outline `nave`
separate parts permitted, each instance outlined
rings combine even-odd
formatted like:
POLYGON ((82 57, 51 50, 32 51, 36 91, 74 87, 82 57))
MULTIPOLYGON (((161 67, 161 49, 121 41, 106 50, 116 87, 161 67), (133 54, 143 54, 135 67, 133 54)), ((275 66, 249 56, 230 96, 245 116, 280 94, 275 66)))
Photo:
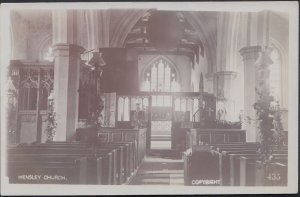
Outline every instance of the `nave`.
POLYGON ((288 35, 288 18, 286 14, 267 10, 256 12, 169 11, 157 9, 93 10, 77 10, 48 10, 44 12, 17 10, 11 12, 12 53, 8 63, 8 85, 7 160, 7 177, 9 184, 58 184, 81 185, 149 185, 214 186, 286 186, 288 178, 288 100, 287 96, 288 78, 288 37, 279 35, 288 35))
MULTIPOLYGON (((138 134, 134 140, 119 142, 103 142, 95 141, 95 135, 88 136, 91 139, 80 138, 88 141, 68 142, 54 142, 41 144, 37 143, 13 145, 8 148, 8 171, 9 183, 13 184, 17 183, 26 184, 32 183, 39 184, 63 184, 108 185, 164 185, 199 186, 280 186, 287 185, 287 156, 288 150, 286 145, 268 145, 268 149, 272 152, 268 171, 262 170, 261 155, 261 146, 257 143, 245 143, 247 142, 204 145, 194 144, 184 152, 158 149, 146 153, 143 131, 134 131, 138 134)), ((124 131, 117 130, 120 134, 124 131)))
POLYGON ((183 159, 167 151, 161 150, 157 150, 158 154, 151 154, 148 156, 146 156, 140 167, 138 169, 135 175, 129 183, 129 185, 179 185, 184 186, 184 170, 183 159), (162 154, 158 153, 162 152, 162 154), (170 155, 172 156, 167 156, 170 155))

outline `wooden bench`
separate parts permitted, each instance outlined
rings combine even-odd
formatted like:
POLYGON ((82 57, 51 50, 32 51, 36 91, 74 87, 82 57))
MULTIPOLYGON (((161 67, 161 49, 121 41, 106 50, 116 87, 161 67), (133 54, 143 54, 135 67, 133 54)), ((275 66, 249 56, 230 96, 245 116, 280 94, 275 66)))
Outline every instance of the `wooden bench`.
MULTIPOLYGON (((192 185, 191 181, 197 177, 205 178, 204 174, 210 174, 209 176, 215 180, 219 180, 220 185, 226 186, 235 185, 240 185, 240 157, 245 156, 258 156, 259 144, 257 143, 244 143, 242 144, 221 144, 193 146, 189 154, 184 155, 184 161, 185 185, 192 185), (205 161, 210 160, 209 164, 205 161), (216 178, 216 174, 218 174, 218 178, 216 178), (212 165, 214 169, 211 169, 212 165)), ((287 156, 287 146, 283 146, 270 145, 269 147, 272 151, 272 153, 276 159, 287 156)), ((214 181, 215 184, 218 181, 214 181)), ((200 183, 195 185, 201 185, 200 183)))
MULTIPOLYGON (((251 154, 239 153, 229 153, 230 167, 229 173, 230 175, 230 186, 239 186, 240 184, 240 157, 244 156, 246 157, 250 156, 248 157, 258 156, 258 153, 251 154)), ((283 156, 287 154, 275 154, 272 156, 276 157, 279 156, 283 156)))
MULTIPOLYGON (((216 145, 211 146, 212 150, 213 153, 218 155, 219 157, 219 169, 220 175, 221 185, 227 186, 232 184, 230 179, 232 179, 231 175, 230 174, 230 154, 256 154, 259 148, 258 144, 252 143, 250 144, 242 144, 236 145, 238 144, 233 144, 231 147, 230 144, 216 146, 216 145)), ((269 146, 269 148, 273 150, 274 153, 280 154, 287 154, 287 150, 285 149, 288 147, 274 146, 269 146)))
POLYGON ((69 148, 63 147, 65 148, 43 147, 29 147, 23 146, 25 147, 11 148, 8 149, 8 155, 20 154, 28 156, 33 155, 37 155, 42 156, 46 155, 53 156, 66 156, 70 155, 75 156, 84 156, 89 157, 88 162, 89 160, 88 167, 89 165, 88 172, 89 175, 93 175, 90 182, 95 184, 99 183, 104 184, 117 184, 115 179, 117 171, 116 166, 116 150, 108 149, 97 149, 95 153, 95 149, 80 148, 76 147, 76 148, 69 147, 69 148), (101 180, 100 180, 94 176, 100 173, 102 175, 101 180), (101 164, 99 164, 99 160, 102 160, 101 164), (103 172, 98 173, 99 169, 103 172))
POLYGON ((132 176, 134 171, 134 170, 138 167, 134 165, 134 162, 136 155, 134 151, 134 144, 131 142, 115 142, 113 143, 103 143, 100 145, 98 146, 102 147, 114 145, 123 146, 123 158, 124 158, 123 162, 124 174, 124 179, 125 177, 127 181, 131 176, 132 176))
POLYGON ((66 157, 56 156, 40 156, 33 158, 23 160, 22 158, 16 156, 8 159, 8 169, 9 183, 28 184, 85 184, 87 179, 87 157, 70 156, 66 157))
MULTIPOLYGON (((254 186, 256 185, 255 180, 256 182, 256 162, 258 162, 259 158, 258 156, 243 156, 241 157, 240 158, 240 186, 254 186)), ((282 155, 274 157, 273 162, 283 163, 287 163, 287 155, 282 155)), ((264 185, 259 185, 262 186, 264 185)))
POLYGON ((201 186, 215 186, 220 185, 219 172, 218 170, 219 166, 219 158, 214 155, 211 151, 210 147, 208 146, 200 146, 198 147, 193 147, 192 149, 188 149, 184 154, 183 156, 184 160, 184 185, 201 186))
MULTIPOLYGON (((96 146, 99 148, 116 148, 117 150, 117 166, 118 164, 117 171, 117 184, 121 184, 125 182, 130 176, 133 172, 134 171, 133 160, 134 155, 135 157, 133 150, 133 143, 131 142, 113 142, 109 143, 98 143, 101 144, 96 146)), ((83 147, 89 147, 88 144, 79 142, 74 143, 60 142, 59 143, 55 142, 56 143, 38 144, 34 144, 35 147, 54 147, 58 148, 83 147)))
MULTIPOLYGON (((245 151, 223 151, 221 156, 222 158, 220 162, 222 162, 222 179, 224 184, 227 185, 234 185, 234 179, 239 176, 239 157, 242 156, 247 156, 258 155, 258 153, 257 152, 245 151)), ((278 150, 280 151, 274 151, 273 153, 274 155, 278 155, 282 154, 283 155, 287 153, 288 152, 284 151, 278 150)))
POLYGON ((133 142, 134 144, 134 151, 136 156, 132 159, 134 159, 134 163, 135 169, 140 165, 143 160, 145 156, 146 150, 146 129, 126 129, 106 128, 100 128, 102 129, 98 131, 98 136, 101 141, 104 142, 112 143, 117 142, 133 142))
POLYGON ((287 186, 288 181, 287 180, 288 167, 287 160, 283 160, 279 161, 280 160, 274 160, 276 161, 270 164, 268 173, 264 172, 264 171, 261 167, 261 161, 256 161, 255 172, 255 185, 258 186, 287 186))

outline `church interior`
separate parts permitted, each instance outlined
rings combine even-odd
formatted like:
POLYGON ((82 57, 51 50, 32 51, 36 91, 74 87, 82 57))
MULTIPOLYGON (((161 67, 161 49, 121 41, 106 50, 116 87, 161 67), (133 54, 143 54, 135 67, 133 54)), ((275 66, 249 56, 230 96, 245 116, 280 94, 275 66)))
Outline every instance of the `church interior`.
POLYGON ((172 11, 156 9, 79 9, 39 10, 18 9, 10 11, 10 33, 11 53, 8 74, 7 173, 9 184, 147 185, 218 186, 283 186, 287 184, 288 80, 289 18, 287 13, 268 10, 252 12, 200 11, 172 11))

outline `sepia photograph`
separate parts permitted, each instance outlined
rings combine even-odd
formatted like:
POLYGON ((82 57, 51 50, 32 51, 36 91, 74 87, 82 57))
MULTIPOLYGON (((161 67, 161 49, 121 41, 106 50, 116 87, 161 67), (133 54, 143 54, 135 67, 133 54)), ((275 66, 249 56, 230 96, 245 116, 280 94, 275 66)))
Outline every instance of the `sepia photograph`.
POLYGON ((189 194, 274 194, 298 192, 298 81, 299 5, 296 1, 280 2, 186 2, 68 3, 4 4, 0 6, 1 26, 1 195, 98 195, 189 194))

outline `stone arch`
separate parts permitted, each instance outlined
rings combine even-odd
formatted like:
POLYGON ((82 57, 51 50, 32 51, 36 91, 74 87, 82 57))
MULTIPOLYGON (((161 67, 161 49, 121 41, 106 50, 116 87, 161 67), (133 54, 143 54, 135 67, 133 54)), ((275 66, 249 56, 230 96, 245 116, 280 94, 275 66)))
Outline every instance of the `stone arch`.
POLYGON ((271 37, 270 38, 270 43, 276 47, 276 48, 279 52, 282 59, 283 67, 287 67, 288 65, 288 58, 287 54, 288 54, 286 50, 282 45, 280 42, 275 39, 271 37))
POLYGON ((287 52, 280 42, 273 38, 270 38, 270 44, 274 46, 277 50, 281 59, 281 67, 280 69, 281 77, 280 81, 281 85, 280 91, 281 93, 280 98, 280 103, 281 107, 286 108, 288 108, 288 86, 288 59, 287 52))
POLYGON ((219 14, 218 23, 218 31, 217 52, 217 63, 216 67, 218 72, 221 71, 236 71, 237 62, 238 50, 238 37, 239 33, 240 17, 240 13, 236 13, 224 12, 219 14))
POLYGON ((130 10, 125 14, 119 22, 118 25, 118 27, 114 32, 111 37, 110 43, 110 47, 123 47, 124 42, 126 38, 126 37, 130 31, 140 18, 144 16, 147 12, 149 10, 130 10))
POLYGON ((208 73, 214 73, 216 70, 216 56, 215 58, 216 52, 216 47, 217 43, 216 39, 206 31, 205 26, 202 21, 203 20, 200 20, 196 13, 187 12, 183 12, 184 15, 187 20, 199 34, 199 37, 203 43, 205 50, 206 48, 205 52, 208 64, 208 73))
POLYGON ((42 37, 39 42, 36 49, 39 54, 38 53, 38 58, 41 60, 43 60, 45 53, 46 51, 47 53, 48 48, 52 46, 52 36, 49 32, 48 34, 44 34, 46 35, 42 37))

